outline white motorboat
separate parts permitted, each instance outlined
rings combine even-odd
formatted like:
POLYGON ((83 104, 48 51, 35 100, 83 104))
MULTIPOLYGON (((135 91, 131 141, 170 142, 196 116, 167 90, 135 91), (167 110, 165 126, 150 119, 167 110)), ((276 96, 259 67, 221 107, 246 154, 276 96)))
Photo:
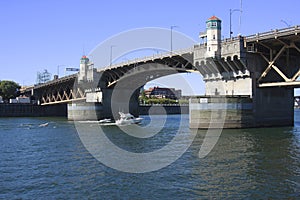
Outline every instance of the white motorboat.
POLYGON ((141 121, 144 119, 142 118, 136 118, 132 115, 129 113, 127 113, 119 112, 120 118, 119 120, 116 120, 116 125, 121 126, 134 124, 138 124, 142 122, 141 121))
POLYGON ((99 123, 111 123, 111 119, 101 119, 103 120, 99 120, 99 123))
POLYGON ((39 127, 45 127, 49 125, 49 123, 42 123, 44 124, 40 124, 39 127))

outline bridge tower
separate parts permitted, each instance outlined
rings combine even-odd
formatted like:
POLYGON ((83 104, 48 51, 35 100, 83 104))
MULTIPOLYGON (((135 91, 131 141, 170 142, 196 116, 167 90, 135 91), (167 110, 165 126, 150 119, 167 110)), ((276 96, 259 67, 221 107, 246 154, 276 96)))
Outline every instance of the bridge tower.
POLYGON ((87 56, 83 55, 81 59, 80 60, 80 69, 78 77, 78 82, 82 81, 86 81, 87 79, 87 74, 88 70, 89 58, 88 60, 87 56))
POLYGON ((217 58, 221 57, 221 20, 215 16, 213 16, 207 20, 206 23, 206 28, 207 46, 207 57, 217 57, 217 58))

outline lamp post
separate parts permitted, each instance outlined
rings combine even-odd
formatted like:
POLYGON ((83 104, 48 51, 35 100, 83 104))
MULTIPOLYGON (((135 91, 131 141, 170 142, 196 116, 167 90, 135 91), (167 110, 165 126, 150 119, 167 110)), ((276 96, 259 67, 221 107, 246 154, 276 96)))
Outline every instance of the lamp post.
POLYGON ((286 20, 281 20, 282 24, 283 23, 289 28, 292 26, 285 21, 286 20))
POLYGON ((232 13, 236 11, 242 12, 242 10, 240 9, 232 9, 234 10, 230 9, 230 38, 232 38, 232 33, 233 35, 232 28, 232 13))
POLYGON ((57 75, 59 79, 59 68, 63 66, 66 66, 64 65, 58 65, 57 68, 57 75))
POLYGON ((112 58, 113 50, 112 52, 113 48, 114 46, 115 48, 115 45, 111 45, 110 48, 110 66, 112 66, 112 58))
POLYGON ((170 52, 172 55, 173 45, 172 43, 173 39, 173 35, 172 31, 173 33, 173 28, 177 28, 179 26, 171 26, 170 29, 171 36, 170 39, 170 52))

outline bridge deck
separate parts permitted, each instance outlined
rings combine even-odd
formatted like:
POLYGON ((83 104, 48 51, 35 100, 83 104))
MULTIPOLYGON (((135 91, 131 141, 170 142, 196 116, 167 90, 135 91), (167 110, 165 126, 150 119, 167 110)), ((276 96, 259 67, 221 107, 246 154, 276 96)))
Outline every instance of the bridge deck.
POLYGON ((285 37, 293 35, 298 35, 300 32, 300 28, 297 24, 296 26, 287 28, 280 29, 276 29, 274 30, 261 33, 259 33, 251 35, 245 37, 245 42, 255 42, 259 41, 272 39, 276 39, 280 37, 285 37))

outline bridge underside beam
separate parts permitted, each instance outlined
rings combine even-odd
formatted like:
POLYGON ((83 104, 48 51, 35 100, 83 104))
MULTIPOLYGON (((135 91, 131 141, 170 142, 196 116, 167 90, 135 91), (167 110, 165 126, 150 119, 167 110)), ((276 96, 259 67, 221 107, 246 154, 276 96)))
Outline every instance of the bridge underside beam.
POLYGON ((116 71, 112 74, 117 74, 121 75, 112 79, 108 76, 110 76, 108 73, 106 78, 103 78, 103 81, 107 83, 105 87, 109 88, 114 86, 116 84, 121 80, 125 78, 132 77, 132 78, 129 84, 133 81, 134 82, 137 80, 144 84, 149 81, 164 76, 177 73, 183 73, 188 72, 197 71, 193 65, 192 58, 192 54, 186 53, 188 54, 180 55, 173 54, 163 58, 158 58, 141 62, 133 63, 129 65, 109 68, 109 71, 116 71))
POLYGON ((299 88, 300 86, 300 81, 294 81, 290 82, 281 82, 265 83, 261 83, 257 86, 260 87, 290 87, 299 88))
POLYGON ((34 95, 38 101, 39 100, 41 105, 47 105, 63 103, 68 103, 74 101, 84 100, 85 98, 85 93, 81 88, 77 87, 75 83, 75 79, 71 80, 70 78, 70 80, 63 82, 58 82, 57 84, 47 85, 41 86, 36 89, 35 88, 34 95))
POLYGON ((265 40, 263 39, 250 42, 246 45, 251 46, 251 53, 257 53, 266 62, 266 66, 258 70, 260 74, 257 78, 257 87, 299 87, 299 83, 297 80, 300 75, 300 37, 298 34, 292 34, 282 37, 277 36, 277 37, 265 40))

